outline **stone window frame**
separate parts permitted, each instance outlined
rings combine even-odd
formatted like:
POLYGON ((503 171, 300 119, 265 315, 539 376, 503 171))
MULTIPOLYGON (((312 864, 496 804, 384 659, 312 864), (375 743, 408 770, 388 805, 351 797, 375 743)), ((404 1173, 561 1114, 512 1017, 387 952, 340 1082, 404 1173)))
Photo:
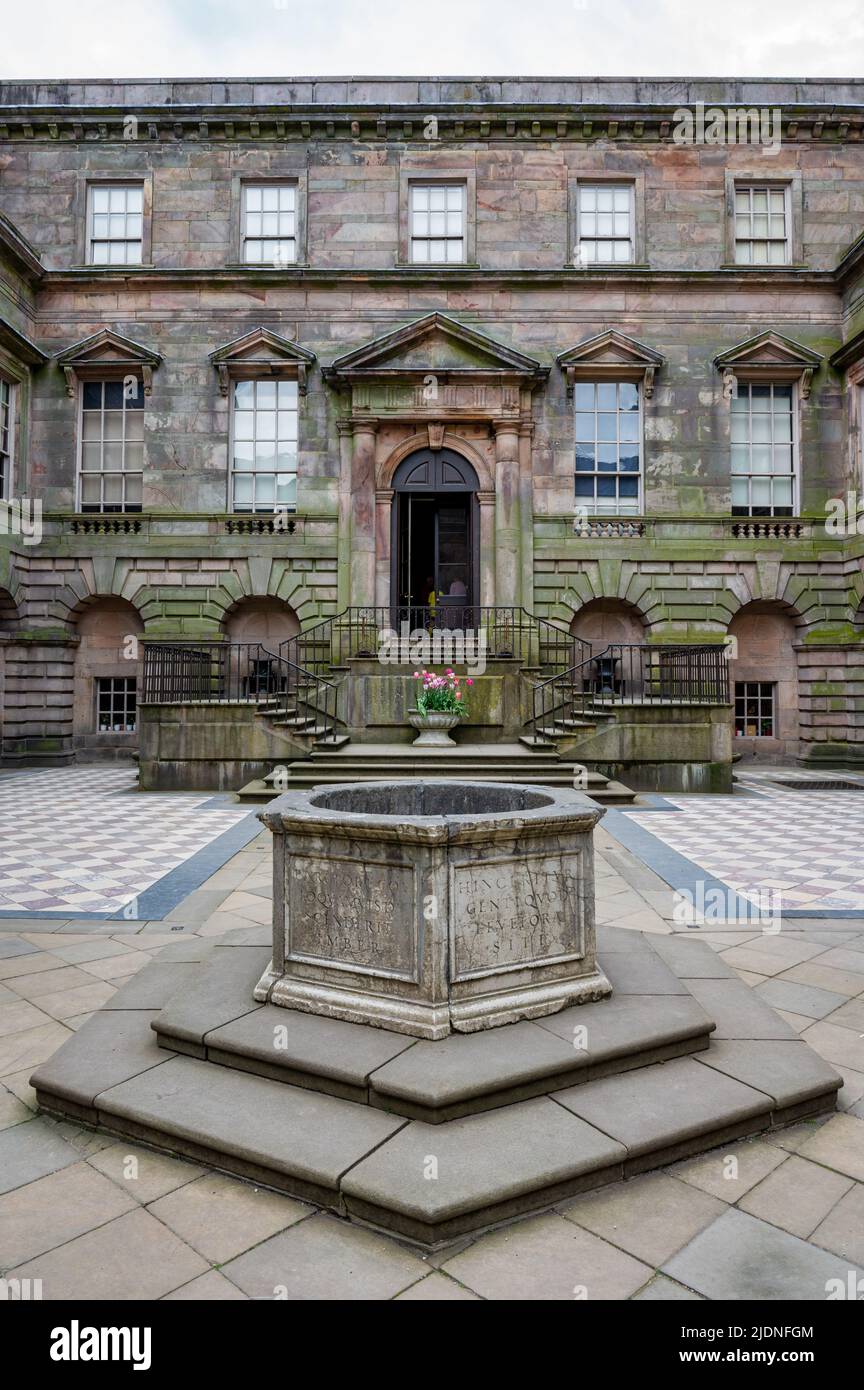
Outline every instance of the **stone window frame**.
POLYGON ((777 685, 776 681, 734 680, 733 685, 733 730, 734 738, 777 738, 777 716, 778 710, 777 685), (766 717, 762 713, 763 708, 768 708, 771 712, 767 717, 770 721, 771 731, 767 734, 746 734, 747 713, 746 706, 748 699, 756 699, 758 708, 757 723, 761 726, 766 717), (739 700, 744 702, 744 718, 745 732, 739 734, 738 729, 739 720, 738 709, 739 700), (756 694, 747 695, 747 686, 756 686, 760 688, 756 694), (742 694, 738 693, 739 685, 744 687, 742 694), (765 687, 769 688, 770 694, 763 693, 765 687))
POLYGON ((246 171, 232 175, 230 202, 231 230, 228 268, 250 271, 287 273, 308 266, 308 176, 305 168, 274 172, 270 171, 259 173, 246 171), (295 213, 295 261, 284 265, 250 262, 243 260, 243 191, 245 186, 290 185, 296 188, 295 213))
POLYGON ((115 736, 134 737, 138 729, 138 708, 139 684, 137 676, 114 676, 98 675, 93 677, 93 732, 97 734, 110 734, 115 736), (100 729, 101 701, 103 683, 110 684, 112 688, 110 692, 104 692, 111 696, 108 702, 109 711, 118 708, 113 697, 119 693, 116 688, 121 682, 125 687, 124 697, 122 701, 123 712, 128 713, 129 698, 129 686, 132 686, 132 699, 134 710, 132 727, 119 730, 111 728, 107 729, 100 729))
MULTIPOLYGON (((141 365, 133 363, 118 364, 96 364, 91 368, 75 368, 76 387, 75 391, 76 421, 75 513, 84 515, 83 491, 84 401, 84 386, 93 383, 124 382, 131 377, 135 377, 141 385, 142 407, 142 427, 145 431, 142 447, 141 479, 142 483, 142 500, 140 504, 123 505, 115 508, 101 506, 98 510, 90 510, 85 514, 94 516, 125 515, 140 515, 143 511, 143 486, 146 475, 146 400, 149 393, 145 371, 141 365)), ((125 469, 125 442, 124 438, 124 467, 120 470, 125 478, 139 471, 125 469)), ((107 470, 103 468, 97 472, 101 476, 107 470)))
MULTIPOLYGON (((575 380, 571 416, 574 434, 573 465, 574 475, 574 504, 577 509, 576 516, 605 519, 618 518, 634 519, 645 516, 646 484, 645 432, 645 387, 644 376, 638 377, 624 373, 606 375, 601 371, 592 373, 587 370, 575 380), (594 494, 591 500, 593 506, 581 501, 575 490, 576 481, 580 475, 576 462, 578 437, 576 431, 576 387, 583 385, 611 385, 615 385, 617 402, 617 388, 624 383, 636 386, 638 410, 637 442, 639 455, 639 468, 637 474, 637 495, 632 509, 622 505, 622 500, 617 489, 617 481, 632 474, 623 474, 618 470, 607 475, 616 479, 615 506, 603 507, 596 489, 596 481, 602 476, 595 457, 595 470, 582 472, 580 476, 594 479, 594 494)), ((616 419, 622 413, 620 407, 616 407, 616 419)), ((600 412, 596 404, 593 411, 596 416, 600 412)))
POLYGON ((617 172, 609 170, 593 171, 586 169, 569 175, 567 198, 567 244, 565 254, 565 267, 583 270, 607 270, 615 267, 625 270, 647 266, 646 210, 645 205, 645 175, 641 173, 617 172), (576 249, 579 244, 579 190, 583 185, 629 185, 632 190, 633 228, 633 259, 625 262, 591 262, 583 265, 577 257, 576 249))
POLYGON ((76 245, 77 265, 93 273, 126 273, 144 268, 152 268, 152 231, 153 171, 133 171, 124 175, 114 174, 106 175, 82 171, 78 174, 74 199, 74 215, 78 233, 76 245), (91 188, 126 186, 137 183, 143 188, 142 237, 141 263, 130 264, 97 264, 89 261, 90 245, 90 226, 91 188))
POLYGON ((476 188, 476 171, 474 167, 460 166, 455 163, 446 169, 437 164, 427 168, 419 161, 415 163, 399 163, 399 237, 397 253, 397 267, 402 268, 424 269, 439 272, 456 271, 478 267, 476 256, 477 215, 476 188), (414 263, 411 259, 411 187, 416 184, 462 184, 465 189, 465 259, 458 262, 414 263))
MULTIPOLYGON (((262 372, 259 365, 258 370, 232 370, 229 375, 228 394, 228 447, 226 491, 226 515, 254 517, 283 514, 297 515, 297 492, 300 474, 300 444, 302 421, 302 402, 304 393, 300 391, 299 372, 290 369, 290 364, 278 371, 262 372), (257 383, 273 381, 277 386, 281 382, 294 382, 297 386, 296 412, 297 420, 297 461, 293 474, 295 481, 295 499, 294 504, 274 502, 271 508, 239 507, 235 505, 235 478, 238 473, 255 478, 257 470, 236 470, 234 464, 235 424, 235 398, 234 385, 241 381, 257 383)), ((272 472, 278 476, 278 470, 261 470, 262 473, 272 472)), ((257 405, 253 409, 253 413, 257 413, 257 405)))
POLYGON ((725 254, 724 267, 742 272, 785 272, 791 267, 803 266, 803 179, 800 171, 766 172, 765 166, 751 171, 739 169, 725 171, 725 254), (787 205, 787 237, 788 259, 781 263, 748 264, 735 261, 735 194, 738 189, 755 185, 786 189, 787 205))
POLYGON ((8 448, 5 454, 0 454, 0 500, 8 500, 13 497, 15 478, 18 467, 19 417, 21 397, 21 388, 26 378, 7 367, 4 355, 0 354, 0 382, 9 387, 8 448))
MULTIPOLYGON (((791 510, 789 514, 774 509, 773 500, 770 511, 763 513, 753 512, 752 507, 746 512, 734 512, 732 500, 732 482, 735 477, 778 476, 772 471, 770 475, 757 475, 750 471, 745 474, 733 474, 732 469, 732 458, 731 421, 729 449, 730 487, 730 515, 737 520, 753 520, 778 518, 787 520, 801 515, 802 475, 801 442, 801 392, 799 380, 748 375, 746 369, 736 374, 735 397, 739 395, 739 385, 750 388, 754 385, 789 386, 791 390, 791 405, 792 497, 791 510)), ((752 437, 749 442, 752 449, 752 437)))

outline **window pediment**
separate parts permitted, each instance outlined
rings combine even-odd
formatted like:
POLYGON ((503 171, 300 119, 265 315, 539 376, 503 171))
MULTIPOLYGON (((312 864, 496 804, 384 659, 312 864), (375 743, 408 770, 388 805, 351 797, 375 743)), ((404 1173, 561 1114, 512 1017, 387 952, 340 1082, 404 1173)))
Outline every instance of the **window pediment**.
POLYGON ((152 371, 163 361, 160 354, 135 341, 106 329, 81 340, 55 355, 55 360, 65 373, 67 396, 75 396, 77 381, 102 377, 116 377, 126 374, 138 376, 143 382, 144 395, 149 397, 152 387, 152 371))
POLYGON ((769 331, 743 341, 715 358, 715 364, 723 375, 724 397, 729 400, 735 392, 737 380, 750 381, 799 382, 803 399, 809 398, 813 374, 820 366, 823 357, 807 347, 776 332, 769 331))
POLYGON ((299 393, 305 396, 307 388, 307 370, 316 360, 316 354, 265 328, 259 328, 224 345, 210 354, 210 361, 217 370, 221 394, 228 395, 230 379, 247 379, 268 377, 297 379, 299 393))
POLYGON ((607 330, 559 354, 556 361, 565 375, 568 397, 572 397, 576 380, 611 381, 637 381, 642 383, 645 397, 650 400, 653 393, 656 372, 665 364, 665 358, 659 353, 640 342, 614 330, 607 330))
POLYGON ((324 370, 325 379, 340 384, 378 380, 411 379, 433 373, 440 376, 470 377, 511 376, 538 383, 546 378, 548 371, 537 361, 444 314, 436 312, 359 347, 337 359, 324 370))

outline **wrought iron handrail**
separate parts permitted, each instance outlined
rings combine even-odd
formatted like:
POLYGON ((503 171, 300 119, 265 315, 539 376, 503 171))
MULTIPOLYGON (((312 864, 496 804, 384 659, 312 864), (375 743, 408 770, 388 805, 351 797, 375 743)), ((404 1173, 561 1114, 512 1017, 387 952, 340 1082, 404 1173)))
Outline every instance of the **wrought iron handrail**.
POLYGON ((433 605, 385 605, 351 606, 280 643, 280 652, 312 671, 345 664, 350 658, 378 656, 385 644, 393 661, 394 641, 409 663, 410 634, 437 636, 444 655, 436 658, 456 664, 466 656, 447 655, 445 633, 451 634, 453 652, 477 651, 478 639, 482 634, 485 655, 492 659, 517 659, 522 665, 563 671, 590 654, 591 644, 520 606, 450 604, 445 597, 433 605), (307 656, 308 646, 317 646, 319 650, 307 656))
POLYGON ((726 704, 729 700, 729 671, 725 647, 720 644, 621 644, 613 643, 583 659, 565 672, 560 672, 534 685, 531 723, 535 733, 566 732, 567 720, 577 720, 600 708, 652 704, 726 704))
POLYGON ((337 704, 338 688, 335 684, 291 661, 262 643, 198 642, 144 642, 142 703, 249 703, 283 712, 289 719, 294 713, 298 732, 311 723, 324 737, 333 735, 338 721, 337 704))

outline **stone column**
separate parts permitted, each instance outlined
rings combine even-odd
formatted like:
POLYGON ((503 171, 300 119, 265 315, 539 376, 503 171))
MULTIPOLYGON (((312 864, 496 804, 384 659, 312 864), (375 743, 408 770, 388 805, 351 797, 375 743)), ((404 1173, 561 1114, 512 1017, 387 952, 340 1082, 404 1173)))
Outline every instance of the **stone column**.
POLYGON ((380 607, 387 607, 391 601, 391 531, 392 511, 395 495, 393 489, 380 489, 375 492, 376 508, 376 556, 375 579, 375 604, 380 607))
POLYGON ((337 610, 341 611, 351 604, 351 527, 352 505, 353 427, 350 420, 337 420, 340 452, 340 470, 338 512, 337 555, 337 610))
POLYGON ((496 496, 494 491, 482 491, 477 493, 477 500, 479 507, 479 554, 476 558, 479 566, 479 605, 486 607, 492 606, 496 603, 495 592, 496 585, 495 564, 495 520, 496 496))
POLYGON ((375 449, 378 420, 354 421, 351 481, 351 511, 350 604, 356 606, 373 606, 375 602, 375 531, 376 513, 375 490, 375 449))
POLYGON ((520 470, 519 463, 519 425, 518 421, 498 421, 493 424, 496 446, 495 578, 495 592, 494 603, 498 606, 513 606, 521 604, 520 470))
POLYGON ((527 421, 519 425, 520 481, 520 557, 521 571, 520 602, 529 612, 535 612, 534 589, 533 475, 532 445, 534 429, 533 422, 527 421))

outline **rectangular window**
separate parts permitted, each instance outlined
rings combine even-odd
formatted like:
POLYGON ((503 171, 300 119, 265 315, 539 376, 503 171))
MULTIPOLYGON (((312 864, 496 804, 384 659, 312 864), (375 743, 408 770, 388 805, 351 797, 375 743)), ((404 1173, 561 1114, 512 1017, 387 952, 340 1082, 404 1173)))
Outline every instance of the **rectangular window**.
POLYGON ((755 185, 735 186, 735 211, 734 215, 735 259, 737 264, 771 265, 789 263, 789 208, 788 189, 782 186, 755 185))
POLYGON ((298 432, 298 387, 296 381, 251 380, 233 382, 232 472, 232 507, 235 512, 273 512, 276 508, 293 510, 296 506, 298 432))
POLYGON ((140 382, 135 391, 124 389, 124 382, 118 381, 83 382, 81 389, 81 431, 80 508, 81 512, 139 512, 142 508, 144 397, 140 382))
POLYGON ((242 192, 242 259, 244 263, 276 265, 292 264, 296 262, 297 187, 293 184, 244 184, 242 192))
POLYGON ((14 434, 14 388, 8 380, 0 378, 0 499, 8 499, 12 492, 12 454, 14 434))
POLYGON ((775 687, 773 683, 759 682, 735 682, 735 737, 773 737, 775 724, 775 687))
POLYGON ((594 185, 580 183, 578 187, 577 219, 578 223, 578 242, 575 252, 575 264, 612 263, 627 263, 634 261, 635 224, 634 207, 634 190, 632 185, 604 183, 594 185))
POLYGON ((466 187, 460 183, 449 184, 439 183, 428 184, 412 183, 410 187, 410 257, 413 264, 452 264, 465 262, 466 222, 466 187))
POLYGON ((139 183, 126 185, 91 185, 89 191, 88 233, 89 263, 96 265, 136 265, 142 263, 143 232, 143 185, 139 183))
POLYGON ((137 683, 135 677, 112 678, 97 678, 96 683, 97 713, 97 731, 101 733, 134 733, 136 728, 137 683))
POLYGON ((576 503, 597 514, 636 515, 640 513, 641 441, 640 391, 637 384, 629 382, 605 383, 577 382, 575 386, 575 404, 576 468, 575 489, 576 503))
POLYGON ((732 514, 739 516, 792 516, 795 504, 796 446, 793 410, 795 389, 790 385, 738 382, 738 395, 732 399, 731 434, 732 514))

